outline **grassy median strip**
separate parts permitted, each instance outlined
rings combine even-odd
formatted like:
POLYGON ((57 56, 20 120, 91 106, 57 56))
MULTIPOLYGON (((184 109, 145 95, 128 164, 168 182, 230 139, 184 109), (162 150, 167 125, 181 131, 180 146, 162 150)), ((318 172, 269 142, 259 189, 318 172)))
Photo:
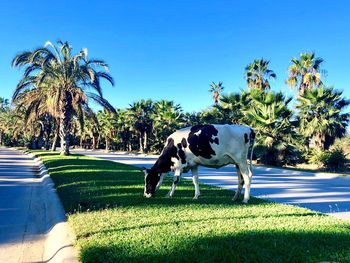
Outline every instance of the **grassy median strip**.
POLYGON ((137 167, 76 155, 64 157, 52 152, 33 152, 44 161, 54 182, 68 216, 68 220, 77 237, 76 245, 80 251, 81 262, 246 262, 318 262, 325 261, 350 262, 350 223, 300 208, 267 202, 254 198, 248 206, 232 202, 233 192, 217 188, 201 185, 202 195, 199 200, 192 200, 194 189, 190 181, 183 180, 179 185, 174 197, 170 199, 164 198, 170 186, 170 178, 166 180, 155 198, 149 199, 143 198, 143 174, 137 167))

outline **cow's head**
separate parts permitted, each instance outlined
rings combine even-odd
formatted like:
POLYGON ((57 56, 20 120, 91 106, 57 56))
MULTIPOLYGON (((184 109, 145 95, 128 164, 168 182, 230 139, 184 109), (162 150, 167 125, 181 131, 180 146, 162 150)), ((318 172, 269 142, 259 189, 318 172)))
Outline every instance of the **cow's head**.
POLYGON ((147 199, 148 198, 152 197, 156 190, 158 184, 160 180, 160 173, 159 173, 153 169, 148 169, 144 168, 143 171, 145 175, 145 180, 144 195, 147 199))

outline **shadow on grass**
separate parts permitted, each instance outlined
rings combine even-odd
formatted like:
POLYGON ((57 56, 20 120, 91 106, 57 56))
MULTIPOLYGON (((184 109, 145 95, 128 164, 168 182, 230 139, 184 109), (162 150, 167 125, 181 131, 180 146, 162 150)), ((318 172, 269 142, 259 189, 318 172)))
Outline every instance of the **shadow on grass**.
POLYGON ((218 236, 194 237, 182 238, 174 241, 162 240, 160 243, 158 239, 152 244, 133 243, 95 244, 86 244, 81 249, 81 258, 82 262, 87 263, 92 262, 96 263, 101 262, 107 263, 112 262, 265 262, 322 262, 326 261, 343 262, 350 262, 350 233, 340 233, 334 234, 330 233, 316 232, 260 231, 246 231, 228 235, 218 236))

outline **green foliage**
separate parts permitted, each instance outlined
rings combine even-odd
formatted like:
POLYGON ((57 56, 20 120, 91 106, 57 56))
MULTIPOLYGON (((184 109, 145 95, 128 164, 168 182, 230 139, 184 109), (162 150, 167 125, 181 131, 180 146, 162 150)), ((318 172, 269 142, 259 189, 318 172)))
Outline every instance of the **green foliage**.
POLYGON ((155 198, 143 199, 144 175, 137 167, 81 156, 62 157, 55 153, 41 152, 37 153, 48 168, 68 216, 68 221, 76 234, 76 245, 79 251, 82 263, 139 262, 319 262, 323 261, 350 262, 350 235, 348 222, 293 206, 282 205, 253 198, 249 206, 232 202, 233 191, 202 185, 202 197, 198 200, 192 200, 194 188, 190 180, 182 180, 175 195, 172 199, 164 197, 171 184, 171 179, 167 178, 155 198))
POLYGON ((299 110, 298 119, 300 133, 307 138, 310 138, 317 149, 328 149, 330 145, 334 142, 335 138, 339 138, 344 136, 350 118, 350 114, 342 112, 350 103, 350 101, 343 98, 342 96, 342 92, 334 90, 333 87, 329 87, 319 86, 321 87, 306 90, 304 94, 298 98, 298 103, 295 107, 299 110))
POLYGON ((176 104, 172 101, 161 100, 155 103, 155 105, 152 117, 153 121, 153 139, 151 149, 156 152, 160 152, 163 147, 167 137, 175 131, 180 128, 187 126, 185 122, 184 115, 181 106, 178 104, 176 104))
POLYGON ((216 123, 239 124, 243 124, 248 123, 248 118, 247 120, 246 112, 248 108, 251 101, 250 93, 243 91, 239 93, 233 93, 222 95, 220 99, 220 103, 214 106, 221 114, 220 119, 222 120, 216 123))
POLYGON ((262 163, 279 166, 289 163, 296 163, 298 155, 298 135, 296 132, 295 124, 292 120, 293 115, 292 111, 288 108, 291 98, 287 98, 280 92, 253 90, 249 93, 252 100, 250 106, 246 112, 250 125, 253 127, 257 134, 256 143, 266 150, 260 151, 260 157, 257 153, 257 156, 262 163), (292 158, 293 154, 297 158, 292 158))
POLYGON ((270 89, 270 86, 269 79, 276 79, 276 75, 273 71, 268 68, 269 64, 269 60, 260 59, 256 59, 252 63, 247 65, 245 69, 245 78, 247 82, 248 88, 252 89, 256 89, 262 91, 270 89))
POLYGON ((255 157, 262 163, 281 166, 286 164, 293 165, 308 158, 305 152, 314 147, 318 149, 328 149, 336 139, 344 137, 350 118, 350 114, 344 111, 350 102, 344 98, 342 92, 323 86, 321 76, 326 72, 320 68, 324 59, 316 57, 314 53, 302 53, 299 58, 293 58, 288 69, 290 74, 286 82, 292 87, 298 87, 297 107, 293 109, 289 106, 292 98, 286 98, 282 92, 270 91, 270 80, 275 79, 277 75, 269 67, 269 61, 264 59, 256 59, 245 67, 245 74, 248 90, 223 94, 223 81, 211 83, 209 92, 213 93, 214 105, 200 112, 184 113, 180 105, 168 100, 155 101, 142 99, 134 102, 124 109, 114 109, 102 95, 101 80, 105 79, 113 85, 113 79, 108 73, 108 66, 104 61, 88 58, 86 48, 75 54, 68 42, 59 42, 55 45, 48 41, 44 47, 18 54, 13 61, 13 66, 25 69, 21 80, 17 86, 13 96, 16 108, 10 108, 6 99, 0 97, 0 144, 15 145, 26 145, 33 148, 41 148, 44 132, 47 145, 51 141, 55 145, 53 132, 60 135, 63 153, 67 154, 70 142, 92 148, 103 148, 110 150, 149 152, 160 153, 168 136, 178 129, 199 124, 245 124, 253 127, 257 134, 255 157), (95 113, 88 107, 91 99, 109 110, 95 113))
POLYGON ((213 93, 213 98, 214 104, 217 104, 218 102, 219 97, 221 93, 222 93, 224 89, 223 82, 219 81, 221 82, 217 82, 219 83, 217 84, 214 82, 211 83, 210 87, 209 92, 213 93))
POLYGON ((323 58, 315 57, 315 53, 301 53, 299 58, 292 58, 291 63, 288 69, 289 73, 289 76, 286 82, 291 88, 298 87, 299 95, 303 95, 305 91, 309 89, 316 88, 322 84, 321 77, 322 74, 325 74, 325 71, 320 69, 322 62, 323 64, 323 58))
POLYGON ((334 143, 331 147, 330 149, 332 150, 335 149, 342 149, 344 153, 348 156, 350 156, 350 136, 348 135, 345 137, 336 139, 334 143))
POLYGON ((26 51, 19 54, 12 60, 12 66, 25 69, 22 78, 18 84, 13 94, 13 101, 18 104, 18 108, 24 108, 26 120, 29 116, 33 116, 33 122, 45 114, 50 114, 59 120, 59 124, 61 141, 61 153, 65 155, 69 155, 69 141, 71 130, 72 120, 75 115, 82 121, 85 112, 90 112, 89 102, 93 101, 114 113, 114 107, 102 96, 102 89, 100 83, 102 79, 107 80, 111 85, 115 85, 113 79, 108 72, 108 66, 104 61, 95 59, 89 59, 86 48, 81 49, 77 54, 73 55, 71 45, 67 42, 58 41, 56 46, 48 41, 44 47, 37 48, 30 52, 26 51))
POLYGON ((345 154, 342 149, 338 148, 340 149, 335 149, 326 151, 322 151, 316 150, 312 151, 310 155, 310 163, 316 164, 328 170, 333 170, 331 171, 337 170, 341 170, 345 168, 346 167, 347 159, 345 154))

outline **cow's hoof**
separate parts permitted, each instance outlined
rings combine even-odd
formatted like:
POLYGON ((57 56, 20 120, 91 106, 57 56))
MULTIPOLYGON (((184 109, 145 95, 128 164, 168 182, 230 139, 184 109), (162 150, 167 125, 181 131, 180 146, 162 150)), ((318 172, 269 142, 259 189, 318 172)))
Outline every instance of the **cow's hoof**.
POLYGON ((167 198, 171 198, 173 197, 169 194, 168 194, 164 197, 167 198))
POLYGON ((243 200, 242 203, 244 204, 248 204, 248 201, 250 200, 243 200))
POLYGON ((199 198, 199 194, 198 196, 194 196, 193 199, 194 200, 198 200, 199 198))
POLYGON ((232 198, 232 201, 235 202, 237 201, 239 197, 236 197, 236 196, 232 198))

